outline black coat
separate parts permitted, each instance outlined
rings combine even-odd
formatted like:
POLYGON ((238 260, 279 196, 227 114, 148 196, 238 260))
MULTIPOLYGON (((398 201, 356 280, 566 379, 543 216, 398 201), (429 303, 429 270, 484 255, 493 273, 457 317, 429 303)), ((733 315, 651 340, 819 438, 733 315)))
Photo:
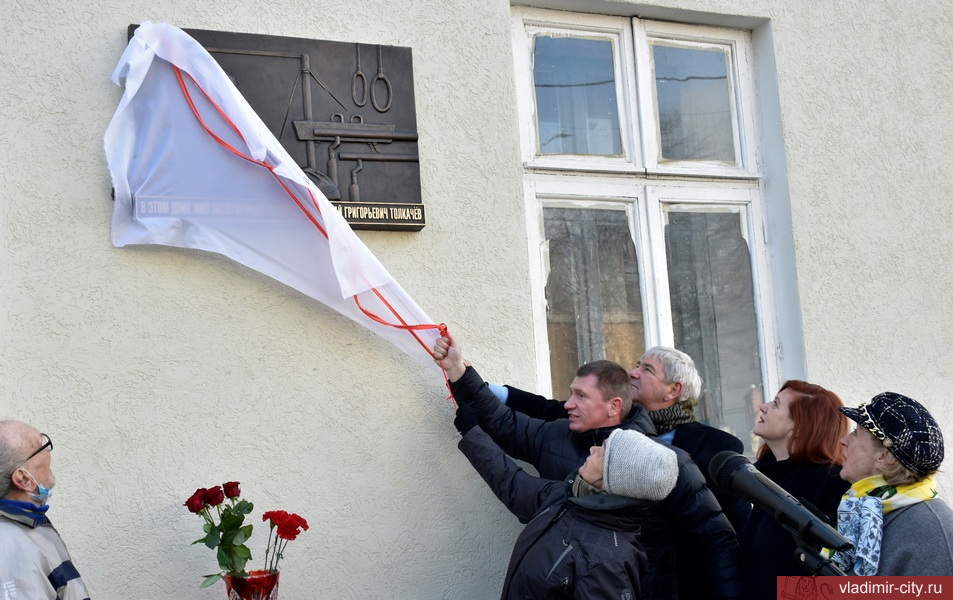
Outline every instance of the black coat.
POLYGON ((675 426, 672 445, 681 448, 690 454, 706 478, 706 482, 721 506, 723 511, 735 530, 740 533, 752 510, 752 506, 748 501, 717 485, 710 476, 709 469, 712 458, 721 451, 731 451, 741 454, 744 450, 743 442, 735 436, 713 427, 696 422, 675 426))
MULTIPOLYGON (((723 451, 731 451, 741 454, 744 450, 743 442, 731 434, 698 422, 693 422, 677 426, 674 431, 673 446, 683 449, 689 454, 706 479, 706 483, 718 501, 724 513, 736 532, 740 532, 751 512, 752 507, 750 503, 727 490, 722 489, 710 476, 709 471, 710 462, 715 455, 723 451)), ((506 385, 509 390, 506 405, 512 409, 532 417, 549 421, 568 417, 563 402, 549 399, 506 385)), ((691 573, 694 567, 688 564, 686 573, 691 573)))
MULTIPOLYGON (((741 591, 740 550, 735 533, 714 496, 705 484, 705 478, 685 451, 672 447, 678 457, 679 473, 674 490, 657 505, 643 526, 639 539, 648 556, 649 570, 643 597, 658 600, 679 598, 676 577, 676 550, 694 565, 694 576, 689 583, 704 593, 700 597, 716 599, 739 598, 741 591)), ((644 408, 634 404, 627 420, 619 426, 601 428, 577 434, 570 430, 568 418, 548 422, 519 413, 499 402, 474 369, 469 366, 463 376, 450 387, 457 402, 470 404, 477 412, 479 424, 508 455, 532 464, 543 478, 561 480, 579 468, 588 456, 591 445, 601 445, 616 428, 636 430, 654 436, 654 428, 644 408)))
MULTIPOLYGON (((776 597, 776 576, 803 576, 809 573, 795 557, 796 544, 793 536, 776 523, 773 516, 755 507, 741 534, 742 555, 745 572, 745 599, 750 600, 759 600, 776 597)), ((789 460, 777 461, 772 457, 756 461, 755 466, 759 471, 799 500, 806 500, 825 515, 832 527, 836 527, 838 506, 842 496, 851 485, 839 477, 840 468, 833 465, 811 463, 801 464, 789 460)))
POLYGON ((588 456, 591 447, 601 445, 616 428, 637 430, 648 435, 654 435, 655 429, 645 409, 633 410, 626 421, 620 426, 599 428, 580 433, 571 432, 567 418, 550 422, 513 411, 499 402, 473 367, 468 367, 462 377, 451 385, 451 390, 456 400, 472 405, 476 410, 480 427, 509 455, 534 465, 542 478, 561 480, 580 467, 588 456))
POLYGON ((531 476, 520 468, 478 427, 473 427, 463 437, 457 445, 498 498, 526 525, 514 544, 501 595, 502 600, 550 599, 609 600, 642 598, 641 586, 647 567, 646 555, 635 538, 641 522, 653 503, 609 494, 598 494, 580 498, 572 497, 571 490, 575 474, 564 481, 553 481, 531 476))

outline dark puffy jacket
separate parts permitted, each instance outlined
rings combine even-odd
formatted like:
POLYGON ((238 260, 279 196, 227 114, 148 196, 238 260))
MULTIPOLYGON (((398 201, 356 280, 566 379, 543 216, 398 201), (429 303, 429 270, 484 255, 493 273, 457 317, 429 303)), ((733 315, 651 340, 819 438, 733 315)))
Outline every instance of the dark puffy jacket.
POLYGON ((713 427, 696 422, 675 426, 672 445, 683 449, 691 455, 693 460, 706 478, 706 482, 718 501, 735 530, 739 535, 751 513, 752 507, 748 501, 721 487, 709 476, 710 464, 714 456, 723 451, 730 451, 740 454, 744 452, 743 443, 733 435, 713 427))
MULTIPOLYGON (((686 588, 682 598, 736 599, 741 596, 740 550, 736 535, 711 491, 707 488, 703 474, 683 450, 671 446, 678 456, 679 474, 675 488, 670 495, 657 504, 652 516, 644 524, 639 539, 648 556, 649 572, 643 590, 643 597, 655 600, 673 600, 679 597, 676 569, 676 549, 682 553, 681 559, 693 562, 697 577, 682 583, 686 588)), ((656 433, 644 407, 634 404, 627 420, 619 426, 601 428, 578 434, 570 431, 568 419, 545 421, 516 412, 499 402, 475 370, 469 366, 462 377, 450 386, 456 400, 474 406, 480 425, 508 455, 532 464, 543 478, 561 480, 584 464, 592 445, 601 445, 615 428, 633 429, 649 435, 656 433)))
MULTIPOLYGON (((706 479, 706 484, 715 497, 739 538, 742 530, 751 513, 752 507, 748 501, 721 487, 710 478, 709 469, 712 458, 721 451, 743 452, 743 442, 731 434, 698 422, 690 422, 675 427, 671 445, 686 450, 706 479)), ((551 421, 568 417, 564 402, 553 400, 506 385, 508 392, 506 405, 511 409, 531 417, 551 421)), ((697 571, 695 562, 687 559, 687 552, 680 552, 677 561, 677 571, 680 597, 685 598, 704 596, 704 589, 698 587, 698 578, 693 575, 697 571)))
POLYGON ((578 498, 570 495, 575 474, 564 481, 554 481, 531 476, 520 468, 477 426, 464 435, 458 446, 500 500, 526 525, 514 544, 501 595, 502 600, 548 599, 611 600, 643 598, 640 589, 647 567, 645 554, 635 539, 641 522, 653 503, 607 494, 599 494, 578 498))

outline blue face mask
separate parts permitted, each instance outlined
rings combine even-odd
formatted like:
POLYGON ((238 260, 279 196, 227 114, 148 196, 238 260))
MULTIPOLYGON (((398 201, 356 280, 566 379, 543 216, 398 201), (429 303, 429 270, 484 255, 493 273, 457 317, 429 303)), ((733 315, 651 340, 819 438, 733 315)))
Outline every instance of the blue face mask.
POLYGON ((42 506, 48 504, 48 501, 52 493, 51 489, 44 486, 27 470, 23 469, 34 481, 37 485, 37 489, 35 493, 31 493, 30 496, 33 501, 42 506))

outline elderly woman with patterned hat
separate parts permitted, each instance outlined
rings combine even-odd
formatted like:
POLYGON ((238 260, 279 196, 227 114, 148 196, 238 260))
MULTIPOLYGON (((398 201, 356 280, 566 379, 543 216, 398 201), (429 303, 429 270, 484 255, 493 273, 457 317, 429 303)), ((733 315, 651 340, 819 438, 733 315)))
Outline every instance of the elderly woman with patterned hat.
POLYGON ((840 476, 852 484, 838 508, 838 530, 855 545, 850 551, 833 553, 832 560, 849 575, 877 576, 938 576, 953 575, 953 511, 938 495, 933 476, 944 459, 943 437, 937 422, 923 406, 911 398, 887 391, 857 408, 839 409, 859 426, 841 440, 845 457, 840 476))

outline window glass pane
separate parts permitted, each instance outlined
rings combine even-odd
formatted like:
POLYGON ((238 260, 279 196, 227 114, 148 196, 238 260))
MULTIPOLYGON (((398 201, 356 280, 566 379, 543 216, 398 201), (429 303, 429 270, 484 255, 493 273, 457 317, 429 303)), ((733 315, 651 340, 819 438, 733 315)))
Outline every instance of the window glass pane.
POLYGON ((538 35, 534 37, 533 65, 539 140, 539 154, 576 154, 618 156, 623 154, 617 104, 612 42, 607 39, 588 39, 576 37, 555 37, 538 35))
POLYGON ((719 161, 733 165, 736 163, 728 72, 728 56, 726 51, 678 47, 653 41, 652 52, 657 98, 659 128, 661 135, 660 161, 719 161))
POLYGON ((544 208, 545 235, 548 243, 550 270, 546 284, 547 321, 553 394, 558 398, 568 398, 568 388, 579 365, 594 360, 605 358, 619 363, 628 369, 632 367, 644 351, 644 332, 636 252, 629 229, 626 213, 619 210, 544 208))
POLYGON ((675 346, 693 357, 703 380, 703 389, 696 414, 700 421, 732 433, 745 443, 746 453, 753 453, 752 430, 758 407, 761 403, 762 377, 749 248, 743 235, 741 215, 736 211, 668 206, 665 238, 673 318, 675 346))

